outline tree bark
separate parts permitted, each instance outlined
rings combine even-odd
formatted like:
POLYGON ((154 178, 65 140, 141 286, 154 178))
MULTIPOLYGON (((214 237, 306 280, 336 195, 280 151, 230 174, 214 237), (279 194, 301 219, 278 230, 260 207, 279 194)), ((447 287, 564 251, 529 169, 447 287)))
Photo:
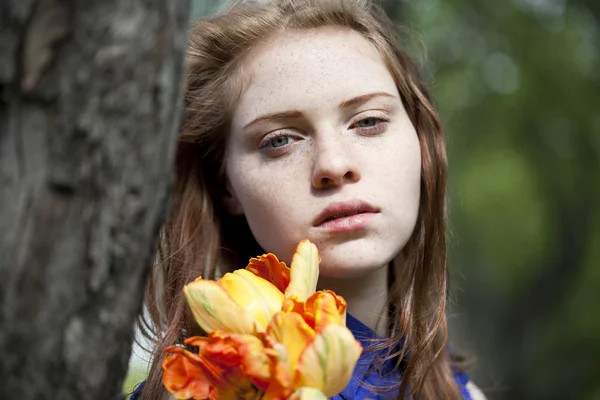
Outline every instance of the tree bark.
POLYGON ((0 399, 105 399, 122 397, 121 386, 127 367, 136 316, 140 312, 145 278, 152 264, 157 234, 167 209, 177 131, 181 120, 184 61, 189 3, 185 0, 0 0, 0 302, 0 399))

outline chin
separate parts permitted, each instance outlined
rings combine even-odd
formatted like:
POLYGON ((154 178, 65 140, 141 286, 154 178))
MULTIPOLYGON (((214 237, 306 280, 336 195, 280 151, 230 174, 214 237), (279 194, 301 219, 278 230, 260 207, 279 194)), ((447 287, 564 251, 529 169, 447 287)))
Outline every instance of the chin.
POLYGON ((396 251, 389 249, 385 251, 374 246, 370 248, 360 244, 352 246, 348 245, 337 245, 326 248, 319 248, 319 252, 322 259, 319 270, 320 276, 325 278, 354 279, 365 276, 386 267, 391 260, 399 253, 400 249, 396 251))

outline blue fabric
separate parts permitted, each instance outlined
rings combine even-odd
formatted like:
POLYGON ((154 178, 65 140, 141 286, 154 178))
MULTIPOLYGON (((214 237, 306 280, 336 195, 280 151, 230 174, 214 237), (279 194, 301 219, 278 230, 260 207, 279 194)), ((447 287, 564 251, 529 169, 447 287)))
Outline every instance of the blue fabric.
MULTIPOLYGON (((376 352, 365 351, 374 345, 374 340, 381 339, 369 328, 357 319, 347 313, 347 327, 351 330, 355 337, 362 345, 364 350, 356 366, 351 379, 349 383, 341 393, 333 397, 331 400, 352 400, 373 399, 378 398, 367 388, 369 385, 380 388, 389 387, 400 380, 402 374, 395 368, 393 360, 387 361, 383 366, 380 372, 369 370, 378 357, 385 357, 386 351, 376 352)), ((465 372, 455 371, 454 378, 458 387, 465 400, 472 400, 467 390, 466 385, 469 379, 465 372)), ((142 381, 136 388, 129 400, 134 400, 138 399, 144 384, 142 381)), ((390 390, 389 392, 383 392, 381 398, 387 397, 396 394, 390 390)))
MULTIPOLYGON (((397 394, 397 391, 381 391, 382 388, 391 387, 401 379, 401 372, 396 368, 393 360, 388 360, 382 367, 380 371, 370 371, 370 367, 375 363, 377 358, 384 358, 388 352, 384 350, 378 352, 374 351, 366 351, 372 346, 377 343, 377 339, 382 340, 372 330, 360 321, 347 313, 347 327, 351 330, 355 337, 361 344, 364 350, 356 366, 351 379, 349 383, 341 393, 333 397, 331 400, 342 400, 387 398, 397 394), (381 393, 379 397, 367 388, 370 386, 377 387, 381 393)), ((466 373, 457 371, 454 374, 454 378, 462 395, 465 400, 471 400, 469 393, 465 387, 469 379, 466 373)))
POLYGON ((141 394, 141 392, 145 383, 145 381, 144 381, 137 385, 137 386, 134 390, 129 399, 130 400, 137 400, 141 394))

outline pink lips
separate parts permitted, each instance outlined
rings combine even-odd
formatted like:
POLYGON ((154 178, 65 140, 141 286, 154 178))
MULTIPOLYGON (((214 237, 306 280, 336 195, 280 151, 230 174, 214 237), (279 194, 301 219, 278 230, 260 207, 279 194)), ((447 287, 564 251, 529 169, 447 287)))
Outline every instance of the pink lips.
POLYGON ((329 232, 342 232, 363 229, 369 224, 371 220, 380 210, 366 202, 359 200, 352 200, 348 201, 332 203, 318 215, 313 224, 317 228, 323 229, 329 232))

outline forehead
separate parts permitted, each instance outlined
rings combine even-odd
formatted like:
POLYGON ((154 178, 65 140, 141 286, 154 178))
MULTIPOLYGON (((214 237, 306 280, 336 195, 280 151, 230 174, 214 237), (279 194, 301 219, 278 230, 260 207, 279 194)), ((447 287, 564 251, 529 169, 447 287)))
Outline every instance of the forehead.
POLYGON ((238 103, 237 109, 234 115, 234 125, 251 119, 262 113, 269 113, 294 109, 304 110, 311 107, 320 108, 325 104, 337 104, 341 101, 367 93, 385 91, 393 94, 397 93, 396 85, 375 46, 355 31, 332 28, 318 28, 320 29, 290 32, 276 36, 252 52, 247 70, 250 80, 238 103))

